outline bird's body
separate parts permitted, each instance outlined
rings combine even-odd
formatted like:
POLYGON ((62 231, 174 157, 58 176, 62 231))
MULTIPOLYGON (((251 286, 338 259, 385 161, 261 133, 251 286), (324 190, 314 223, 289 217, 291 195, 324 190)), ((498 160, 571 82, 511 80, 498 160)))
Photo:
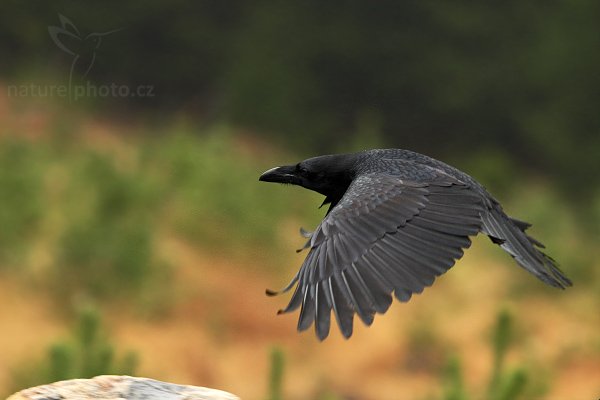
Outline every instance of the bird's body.
POLYGON ((283 291, 296 287, 289 304, 282 312, 289 312, 301 307, 298 329, 305 330, 314 322, 317 336, 322 340, 328 335, 332 310, 344 337, 352 335, 353 316, 355 312, 365 324, 371 325, 375 313, 385 313, 392 301, 392 293, 403 302, 433 283, 435 278, 448 270, 470 245, 470 236, 483 232, 515 258, 518 264, 547 284, 561 288, 572 285, 552 259, 538 249, 544 246, 524 232, 531 225, 507 216, 498 202, 476 181, 467 174, 438 160, 412 151, 397 149, 375 149, 356 153, 321 156, 305 160, 295 165, 274 168, 264 173, 259 180, 299 185, 327 196, 323 204, 330 204, 328 213, 304 246, 310 250, 299 272, 283 291))

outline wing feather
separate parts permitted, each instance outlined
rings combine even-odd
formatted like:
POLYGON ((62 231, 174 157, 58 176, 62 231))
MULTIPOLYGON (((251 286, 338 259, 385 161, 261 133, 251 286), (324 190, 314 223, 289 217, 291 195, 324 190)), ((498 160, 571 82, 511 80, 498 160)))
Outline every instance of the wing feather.
MULTIPOLYGON (((447 271, 471 244, 469 236, 474 235, 481 229, 482 202, 480 196, 469 187, 457 182, 445 181, 426 184, 404 181, 396 177, 383 174, 370 174, 357 177, 336 206, 332 208, 310 238, 310 250, 296 278, 297 284, 288 306, 281 312, 290 312, 300 307, 298 330, 307 330, 314 322, 316 335, 321 341, 328 336, 332 312, 344 337, 351 337, 353 330, 353 315, 357 314, 365 325, 372 325, 375 313, 385 313, 392 303, 392 293, 399 301, 407 302, 414 293, 420 293, 434 282, 435 278, 447 271)), ((294 279, 287 288, 294 284, 294 279)))
POLYGON ((355 292, 354 292, 344 271, 342 271, 341 276, 340 283, 343 283, 342 288, 345 292, 350 300, 350 303, 353 307, 360 318, 366 325, 370 325, 373 320, 373 315, 366 310, 364 301, 359 297, 355 296, 355 292))
POLYGON ((328 279, 331 297, 334 299, 332 302, 337 323, 344 337, 348 338, 352 335, 353 329, 353 321, 354 311, 351 305, 352 304, 351 300, 347 294, 342 288, 340 281, 341 278, 339 274, 328 279))

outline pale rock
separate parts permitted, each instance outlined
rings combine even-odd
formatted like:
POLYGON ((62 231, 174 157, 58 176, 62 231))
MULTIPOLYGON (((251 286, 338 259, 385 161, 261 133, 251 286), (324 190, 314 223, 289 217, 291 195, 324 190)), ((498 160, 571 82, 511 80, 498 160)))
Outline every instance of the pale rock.
POLYGON ((10 396, 7 400, 84 400, 88 399, 101 400, 239 400, 238 397, 226 392, 214 389, 201 387, 175 384, 151 379, 126 376, 105 375, 89 379, 76 379, 61 381, 55 383, 29 388, 10 396))

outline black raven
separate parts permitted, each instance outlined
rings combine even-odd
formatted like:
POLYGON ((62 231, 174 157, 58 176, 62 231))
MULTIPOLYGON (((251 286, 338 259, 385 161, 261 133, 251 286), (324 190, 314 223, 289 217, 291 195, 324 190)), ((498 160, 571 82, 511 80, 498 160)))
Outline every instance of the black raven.
POLYGON ((321 341, 329 335, 331 309, 343 335, 346 339, 352 335, 354 313, 368 326, 373 322, 374 314, 386 312, 392 301, 392 292, 400 302, 407 302, 414 293, 420 293, 440 275, 447 271, 471 244, 470 237, 482 232, 511 255, 518 264, 548 285, 564 289, 572 284, 557 266, 556 262, 539 249, 545 247, 525 232, 530 224, 507 216, 498 202, 472 177, 442 162, 421 154, 402 149, 378 149, 349 154, 328 155, 311 158, 294 165, 272 168, 259 176, 261 181, 298 185, 326 196, 323 204, 330 205, 325 217, 313 233, 304 233, 309 239, 305 246, 310 250, 300 269, 289 285, 279 292, 266 290, 269 295, 285 292, 296 286, 288 306, 279 312, 286 313, 301 307, 298 325, 299 332, 308 329, 314 321, 316 334, 321 341))

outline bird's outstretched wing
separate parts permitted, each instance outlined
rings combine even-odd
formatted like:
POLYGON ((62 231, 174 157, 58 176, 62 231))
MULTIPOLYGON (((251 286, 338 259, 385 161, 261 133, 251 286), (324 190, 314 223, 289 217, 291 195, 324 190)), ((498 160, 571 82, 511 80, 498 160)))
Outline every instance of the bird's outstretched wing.
POLYGON ((356 177, 340 201, 328 214, 314 232, 310 241, 310 250, 301 268, 285 291, 297 284, 289 304, 282 312, 289 312, 301 308, 298 325, 300 331, 308 329, 314 322, 317 335, 321 341, 328 336, 332 309, 343 336, 350 337, 353 329, 353 319, 355 312, 366 325, 372 324, 375 313, 385 313, 392 301, 392 291, 400 301, 407 302, 413 293, 419 293, 453 265, 471 243, 469 236, 477 234, 481 228, 482 201, 479 195, 460 182, 447 180, 429 183, 408 182, 386 174, 369 174, 356 177))

